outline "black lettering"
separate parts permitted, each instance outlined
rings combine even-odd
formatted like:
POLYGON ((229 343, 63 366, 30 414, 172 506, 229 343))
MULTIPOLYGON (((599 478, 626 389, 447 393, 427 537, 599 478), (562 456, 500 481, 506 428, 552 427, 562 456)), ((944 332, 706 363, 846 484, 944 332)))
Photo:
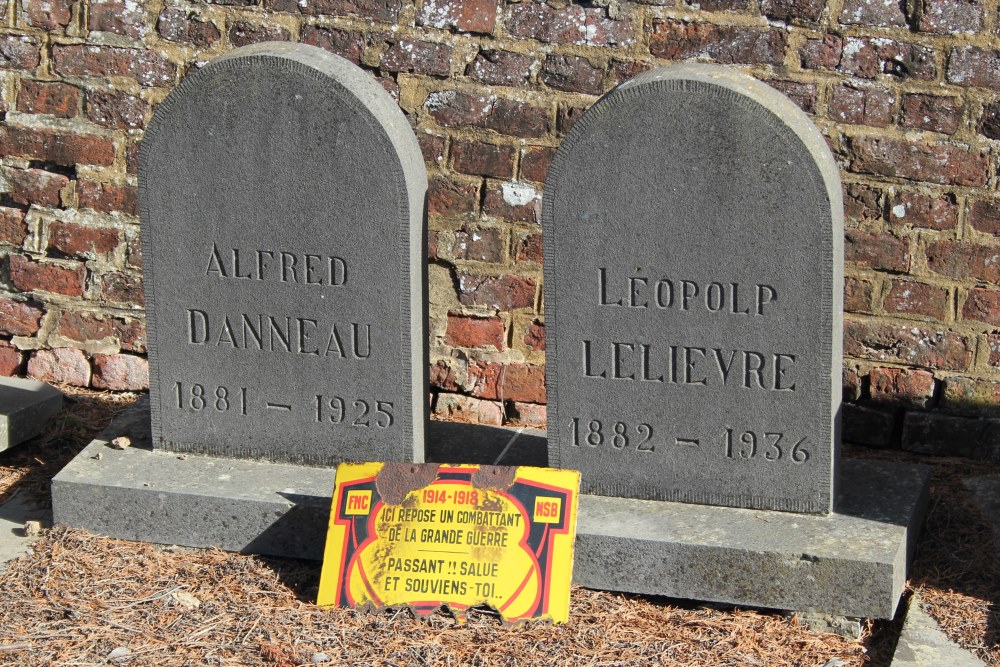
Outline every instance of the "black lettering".
POLYGON ((625 376, 621 374, 621 348, 627 348, 630 350, 634 350, 634 344, 613 342, 612 344, 613 348, 613 372, 612 379, 629 379, 634 380, 635 378, 634 374, 625 376))
POLYGON ((744 351, 744 384, 745 388, 751 388, 750 382, 751 374, 755 375, 757 384, 759 388, 765 388, 763 381, 764 355, 751 351, 744 351), (750 361, 752 357, 756 361, 755 365, 751 366, 750 361))
POLYGON ((763 315, 764 304, 776 302, 777 292, 773 287, 766 285, 759 284, 757 287, 757 315, 763 315))
POLYGON ((639 295, 639 284, 644 287, 648 285, 648 279, 643 277, 636 277, 634 276, 629 279, 630 285, 630 306, 640 308, 648 308, 648 301, 645 300, 641 303, 637 303, 636 299, 639 295))
POLYGON ((593 374, 591 368, 591 356, 590 352, 591 346, 591 341, 585 340, 583 342, 583 354, 584 376, 597 378, 595 377, 606 378, 606 372, 602 371, 598 374, 593 374))
POLYGON ((254 328, 247 314, 242 314, 242 328, 244 348, 248 348, 248 331, 251 337, 256 341, 257 350, 262 350, 263 348, 261 333, 263 329, 262 324, 262 319, 260 315, 257 316, 257 329, 254 328))
POLYGON ((789 365, 795 362, 795 355, 779 354, 774 354, 774 383, 773 387, 775 391, 795 391, 795 382, 786 387, 782 386, 782 381, 786 372, 788 369, 782 367, 782 359, 788 359, 789 365))
POLYGON ((360 325, 352 323, 353 337, 353 349, 355 358, 362 359, 371 357, 371 329, 370 325, 364 325, 365 333, 363 346, 360 333, 360 325))
POLYGON ((599 268, 598 283, 599 281, 599 305, 618 306, 622 306, 622 301, 620 298, 614 302, 609 302, 607 299, 606 284, 606 268, 599 268))
POLYGON ((731 310, 733 314, 749 314, 749 306, 743 310, 739 310, 739 283, 730 283, 732 287, 732 308, 731 310))
POLYGON ((253 274, 249 273, 245 275, 240 275, 240 251, 236 248, 232 248, 233 266, 233 277, 237 279, 251 279, 253 274))
POLYGON ((305 254, 305 283, 313 285, 323 285, 323 278, 320 276, 318 280, 313 277, 316 270, 313 261, 322 259, 320 255, 305 254))
POLYGON ((345 260, 335 257, 329 257, 329 265, 330 285, 337 286, 345 285, 347 281, 347 270, 345 260))
POLYGON ((298 331, 298 352, 302 354, 315 355, 319 355, 318 348, 311 350, 307 349, 309 333, 307 330, 308 325, 315 329, 319 323, 315 320, 304 318, 296 318, 298 331))
POLYGON ((711 312, 718 312, 725 304, 725 288, 721 283, 713 282, 708 287, 706 294, 706 307, 711 312))
POLYGON ((640 348, 642 353, 641 360, 641 368, 640 372, 642 381, 663 382, 664 379, 662 375, 656 378, 649 377, 650 361, 650 344, 640 344, 640 348))
POLYGON ((681 280, 682 288, 682 310, 689 310, 689 306, 690 300, 697 296, 699 293, 699 288, 696 282, 685 280, 681 280))
POLYGON ((189 339, 189 344, 204 345, 209 336, 209 325, 207 313, 199 310, 188 309, 189 339))
POLYGON ((209 275, 214 272, 219 274, 220 277, 228 277, 225 266, 216 244, 213 242, 212 252, 208 264, 206 275, 209 275))
POLYGON ((692 357, 692 353, 696 352, 700 354, 703 359, 706 355, 706 351, 704 348, 690 347, 685 347, 685 384, 690 384, 707 385, 707 379, 703 377, 702 379, 696 380, 692 380, 692 372, 695 366, 696 360, 692 357))
POLYGON ((659 308, 664 309, 671 307, 673 305, 674 295, 674 287, 672 282, 668 279, 664 278, 657 283, 656 292, 656 303, 659 308), (666 287, 667 298, 665 302, 663 297, 664 287, 666 287))
POLYGON ((220 346, 225 343, 237 348, 239 347, 235 342, 231 323, 227 315, 224 318, 224 323, 221 329, 217 343, 220 346))
POLYGON ((290 336, 291 320, 290 316, 285 318, 285 328, 283 333, 275 317, 268 315, 269 327, 269 337, 270 351, 275 351, 275 335, 282 344, 286 351, 291 351, 290 336))
POLYGON ((713 348, 713 349, 723 382, 723 385, 727 383, 729 374, 737 352, 736 350, 731 351, 730 357, 728 363, 723 361, 722 350, 718 348, 713 348))
POLYGON ((280 255, 281 259, 282 273, 281 282, 299 282, 297 272, 297 258, 293 253, 281 252, 280 255), (293 277, 290 281, 288 278, 289 271, 293 277))
POLYGON ((345 356, 342 343, 339 332, 335 324, 331 328, 331 329, 326 350, 324 356, 330 356, 331 352, 333 352, 335 356, 342 358, 345 356))
POLYGON ((273 259, 274 255, 274 252, 265 250, 256 250, 258 279, 263 281, 265 277, 265 272, 268 267, 267 263, 264 259, 264 255, 267 255, 269 259, 273 259))

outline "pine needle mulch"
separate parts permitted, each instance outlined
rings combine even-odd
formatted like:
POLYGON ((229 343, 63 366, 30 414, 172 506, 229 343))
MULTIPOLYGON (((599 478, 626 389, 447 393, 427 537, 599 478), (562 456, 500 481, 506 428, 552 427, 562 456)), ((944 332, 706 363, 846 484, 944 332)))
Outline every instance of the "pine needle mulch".
MULTIPOLYGON (((205 665, 290 667, 297 665, 634 665, 855 667, 888 667, 901 621, 868 625, 860 642, 807 630, 783 614, 573 588, 569 625, 527 624, 508 629, 489 610, 470 614, 469 622, 460 626, 445 611, 423 621, 404 611, 369 614, 314 606, 320 564, 202 550, 152 545, 98 537, 77 529, 46 529, 29 554, 10 563, 0 575, 0 665, 205 665)), ((972 507, 954 503, 961 465, 959 461, 936 472, 932 516, 913 580, 930 612, 992 664, 998 664, 992 600, 997 581, 991 531, 972 507), (982 561, 984 548, 994 563, 982 561)), ((48 499, 48 480, 134 397, 70 390, 73 399, 42 438, 0 455, 0 504, 19 492, 48 499)))

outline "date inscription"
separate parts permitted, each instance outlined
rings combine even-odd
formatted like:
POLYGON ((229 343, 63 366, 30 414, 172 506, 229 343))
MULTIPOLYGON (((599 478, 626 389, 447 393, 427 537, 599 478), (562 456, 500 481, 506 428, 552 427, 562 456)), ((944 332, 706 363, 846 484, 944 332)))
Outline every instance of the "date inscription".
POLYGON ((375 401, 364 399, 347 399, 337 396, 330 397, 322 395, 316 395, 314 400, 315 414, 315 421, 320 423, 337 424, 344 424, 356 427, 386 429, 394 424, 394 407, 392 402, 384 401, 375 401))

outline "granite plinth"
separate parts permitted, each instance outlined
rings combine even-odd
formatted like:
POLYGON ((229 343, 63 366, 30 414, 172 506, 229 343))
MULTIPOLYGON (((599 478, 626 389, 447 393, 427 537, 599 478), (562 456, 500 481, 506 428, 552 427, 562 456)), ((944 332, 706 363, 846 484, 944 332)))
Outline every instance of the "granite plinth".
POLYGON ((5 450, 39 434, 49 420, 62 407, 62 394, 56 388, 39 381, 19 378, 4 377, 0 379, 0 451, 5 450))
MULTIPOLYGON (((928 471, 920 465, 845 460, 844 482, 834 514, 823 516, 683 504, 673 502, 586 496, 581 497, 574 580, 588 587, 773 608, 814 611, 845 616, 891 618, 895 612, 926 505, 928 471)), ((321 558, 334 469, 246 461, 154 451, 148 446, 148 406, 139 406, 97 438, 53 480, 54 521, 122 538, 304 558, 321 558), (130 435, 136 444, 122 451, 106 445, 114 436, 130 435)), ((544 439, 537 433, 468 425, 432 423, 428 447, 430 460, 494 462, 512 465, 544 463, 544 439)))

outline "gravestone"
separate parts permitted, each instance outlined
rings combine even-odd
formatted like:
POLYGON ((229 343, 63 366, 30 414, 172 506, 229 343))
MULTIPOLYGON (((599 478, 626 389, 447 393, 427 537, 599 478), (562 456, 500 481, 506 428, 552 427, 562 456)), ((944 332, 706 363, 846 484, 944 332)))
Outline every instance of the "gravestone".
POLYGON ((688 64, 652 70, 611 91, 586 112, 562 144, 549 171, 543 208, 549 450, 550 465, 582 470, 583 491, 603 495, 811 513, 831 512, 839 438, 843 245, 841 188, 836 164, 819 131, 795 105, 775 90, 742 74, 718 66, 688 64))
POLYGON ((43 382, 29 379, 0 377, 0 451, 10 448, 41 433, 51 417, 61 409, 63 397, 59 390, 43 382))
POLYGON ((418 143, 398 106, 367 72, 315 46, 267 43, 238 49, 215 60, 187 78, 158 109, 142 143, 139 175, 154 448, 324 466, 344 461, 421 460, 427 394, 423 305, 423 222, 426 176, 418 143))

